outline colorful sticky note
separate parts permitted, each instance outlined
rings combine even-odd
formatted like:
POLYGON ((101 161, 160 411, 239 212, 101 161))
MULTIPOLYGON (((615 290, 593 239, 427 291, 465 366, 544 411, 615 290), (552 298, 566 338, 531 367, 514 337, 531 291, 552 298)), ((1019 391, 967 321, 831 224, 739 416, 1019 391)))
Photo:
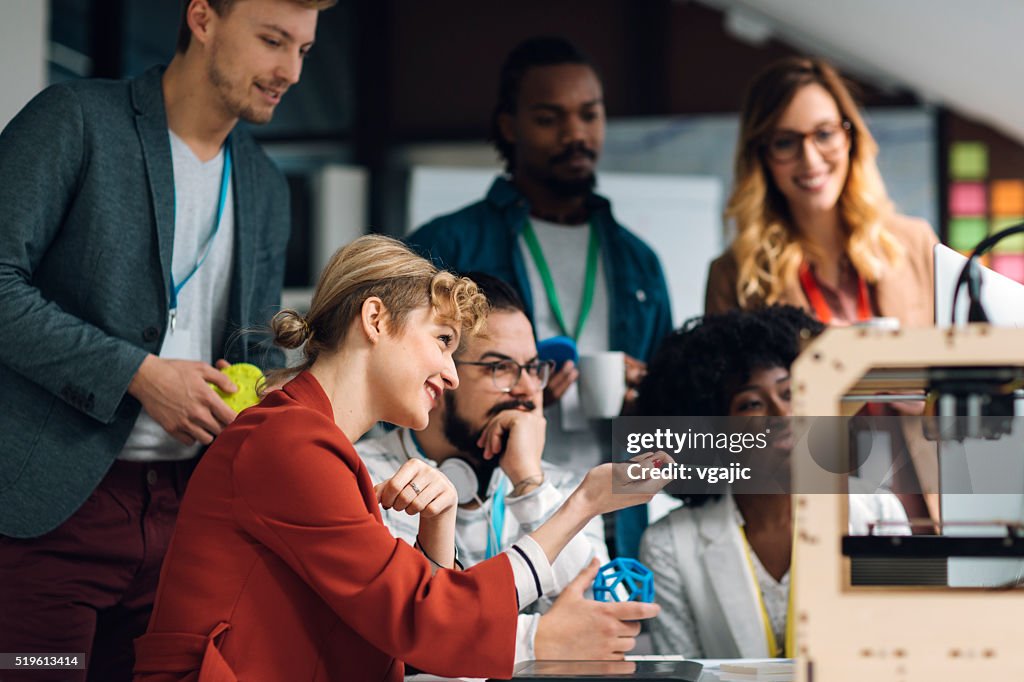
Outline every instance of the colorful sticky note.
POLYGON ((968 253, 972 251, 977 244, 988 235, 988 223, 984 217, 956 217, 949 220, 948 245, 955 250, 968 253))
POLYGON ((950 185, 949 200, 949 211, 952 216, 984 216, 986 212, 986 199, 985 184, 977 182, 955 182, 950 185))
POLYGON ((981 142, 955 142, 950 147, 949 169, 951 177, 958 180, 975 180, 984 179, 988 173, 988 146, 981 142))
POLYGON ((993 254, 991 261, 991 267, 995 271, 1019 282, 1024 283, 1024 254, 993 254))
MULTIPOLYGON (((1018 253, 1024 253, 1024 233, 1020 233, 1004 239, 994 246, 992 250, 993 254, 1018 253)), ((1024 216, 1019 215, 996 218, 992 220, 990 228, 990 234, 994 234, 1000 231, 1017 224, 1024 223, 1024 216)))
POLYGON ((1016 179, 996 180, 991 182, 991 208, 993 216, 1013 216, 1024 215, 1024 180, 1016 179))

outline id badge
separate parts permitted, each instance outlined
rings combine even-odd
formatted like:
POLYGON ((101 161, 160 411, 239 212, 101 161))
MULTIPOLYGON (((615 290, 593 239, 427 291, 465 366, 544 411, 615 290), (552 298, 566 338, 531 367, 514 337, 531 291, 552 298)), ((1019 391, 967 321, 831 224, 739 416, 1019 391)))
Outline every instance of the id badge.
POLYGON ((580 398, 578 382, 573 382, 561 398, 559 404, 561 427, 563 431, 570 432, 586 431, 589 427, 588 421, 583 412, 580 398))

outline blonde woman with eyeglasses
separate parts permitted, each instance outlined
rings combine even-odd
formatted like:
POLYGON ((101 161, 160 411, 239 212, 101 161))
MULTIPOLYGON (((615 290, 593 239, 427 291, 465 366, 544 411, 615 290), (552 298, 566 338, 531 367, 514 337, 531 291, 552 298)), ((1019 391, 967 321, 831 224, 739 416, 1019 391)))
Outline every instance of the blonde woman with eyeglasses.
MULTIPOLYGON (((897 214, 888 196, 876 162, 878 147, 840 75, 827 63, 817 58, 787 58, 769 65, 751 83, 744 101, 736 153, 734 186, 724 216, 735 225, 736 237, 726 252, 711 263, 707 281, 705 311, 710 314, 782 303, 803 308, 827 326, 862 323, 878 317, 896 318, 903 328, 932 325, 934 300, 932 249, 938 239, 926 221, 897 214)), ((893 485, 910 518, 938 518, 937 465, 934 447, 909 422, 898 426, 889 423, 893 452, 907 450, 915 464, 899 471, 893 485)), ((871 415, 921 414, 922 402, 869 405, 871 415)))
POLYGON ((734 225, 737 235, 727 251, 711 264, 706 291, 706 313, 718 313, 735 308, 747 309, 779 303, 803 307, 825 324, 850 324, 878 317, 897 317, 904 327, 930 325, 933 316, 932 247, 938 240, 928 223, 895 212, 876 164, 878 148, 843 80, 827 62, 811 58, 786 58, 766 67, 749 86, 741 114, 741 127, 736 153, 734 186, 724 216, 734 225))

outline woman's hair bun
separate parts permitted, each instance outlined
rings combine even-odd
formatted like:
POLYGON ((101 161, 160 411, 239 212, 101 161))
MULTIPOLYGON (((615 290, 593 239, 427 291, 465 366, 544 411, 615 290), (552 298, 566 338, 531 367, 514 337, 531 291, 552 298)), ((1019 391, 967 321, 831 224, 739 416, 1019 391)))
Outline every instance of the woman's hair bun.
POLYGON ((311 330, 308 323, 303 315, 292 309, 283 309, 273 317, 270 324, 274 342, 278 346, 287 349, 294 349, 299 347, 311 337, 311 330))

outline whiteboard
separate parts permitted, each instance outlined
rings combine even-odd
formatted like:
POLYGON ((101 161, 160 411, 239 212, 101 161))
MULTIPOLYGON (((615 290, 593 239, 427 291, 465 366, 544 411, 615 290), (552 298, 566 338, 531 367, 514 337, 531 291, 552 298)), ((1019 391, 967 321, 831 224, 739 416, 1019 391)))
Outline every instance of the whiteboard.
MULTIPOLYGON (((720 219, 723 186, 719 178, 670 174, 600 173, 598 192, 610 200, 615 218, 651 246, 660 259, 671 297, 673 321, 677 325, 689 317, 703 313, 706 278, 708 263, 724 249, 720 219)), ((449 213, 484 197, 496 174, 495 169, 418 166, 412 168, 409 188, 407 233, 437 216, 449 213)))
MULTIPOLYGON (((718 177, 728 193, 733 179, 734 150, 739 131, 738 114, 714 114, 665 118, 614 119, 608 121, 606 139, 599 166, 606 172, 667 173, 718 177)), ((923 218, 934 226, 938 224, 939 206, 936 164, 937 147, 936 116, 933 110, 925 108, 872 108, 864 112, 868 125, 880 147, 878 164, 890 196, 901 213, 923 218)), ((727 198, 723 194, 722 209, 727 198)))

